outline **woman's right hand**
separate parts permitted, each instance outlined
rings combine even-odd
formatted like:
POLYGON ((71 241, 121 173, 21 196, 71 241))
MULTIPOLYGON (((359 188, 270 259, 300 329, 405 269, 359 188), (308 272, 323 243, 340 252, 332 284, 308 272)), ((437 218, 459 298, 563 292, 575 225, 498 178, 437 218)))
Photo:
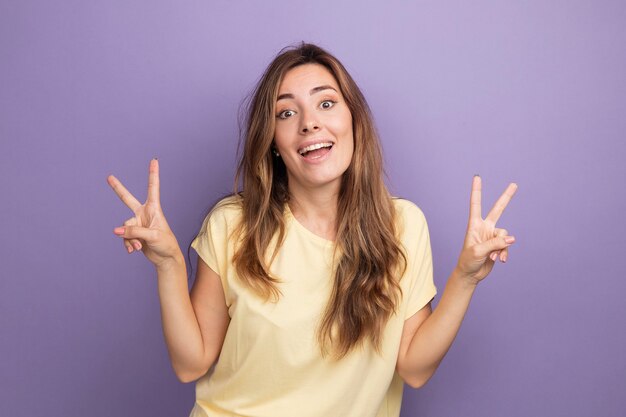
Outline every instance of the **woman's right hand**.
POLYGON ((182 253, 176 239, 167 222, 160 205, 159 173, 158 161, 154 158, 150 163, 149 170, 148 193, 146 201, 143 205, 126 189, 118 179, 111 175, 107 178, 107 182, 118 196, 133 212, 134 216, 125 221, 123 226, 113 229, 116 235, 123 238, 126 249, 130 254, 135 250, 142 250, 145 256, 158 268, 166 265, 171 262, 182 258, 182 253))

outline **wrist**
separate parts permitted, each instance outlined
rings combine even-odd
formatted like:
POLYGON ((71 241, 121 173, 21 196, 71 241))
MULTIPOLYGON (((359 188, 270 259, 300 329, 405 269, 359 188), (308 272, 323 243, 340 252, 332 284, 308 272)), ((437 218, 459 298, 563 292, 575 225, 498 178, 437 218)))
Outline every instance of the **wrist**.
POLYGON ((173 256, 165 258, 162 261, 155 265, 158 272, 170 272, 174 270, 182 268, 186 269, 186 265, 185 260, 182 253, 178 252, 173 256))
POLYGON ((451 278, 456 281, 461 285, 469 289, 473 290, 477 287, 480 280, 475 278, 471 275, 464 272, 460 269, 458 265, 453 270, 451 278))

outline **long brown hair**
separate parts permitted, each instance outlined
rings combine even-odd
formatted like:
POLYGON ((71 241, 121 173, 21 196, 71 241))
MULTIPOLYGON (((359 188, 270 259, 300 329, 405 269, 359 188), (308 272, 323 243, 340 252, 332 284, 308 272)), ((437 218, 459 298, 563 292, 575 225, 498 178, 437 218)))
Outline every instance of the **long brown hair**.
POLYGON ((318 339, 322 353, 340 358, 369 339, 376 350, 380 351, 384 326, 396 309, 402 294, 398 281, 406 266, 406 260, 396 235, 393 204, 382 179, 382 156, 378 139, 369 108, 363 95, 342 64, 333 56, 318 46, 303 43, 280 52, 266 69, 254 91, 248 106, 243 150, 235 179, 236 190, 241 185, 242 220, 237 230, 238 248, 233 258, 240 279, 265 299, 275 301, 281 296, 278 287, 280 280, 269 273, 269 266, 280 248, 285 232, 284 215, 285 205, 289 198, 286 169, 282 160, 271 155, 275 125, 275 108, 280 84, 285 74, 294 67, 310 63, 322 64, 335 77, 352 116, 354 148, 351 164, 343 176, 338 201, 337 231, 335 244, 336 266, 333 289, 318 329, 318 339), (274 248, 268 261, 267 252, 269 247, 274 248))

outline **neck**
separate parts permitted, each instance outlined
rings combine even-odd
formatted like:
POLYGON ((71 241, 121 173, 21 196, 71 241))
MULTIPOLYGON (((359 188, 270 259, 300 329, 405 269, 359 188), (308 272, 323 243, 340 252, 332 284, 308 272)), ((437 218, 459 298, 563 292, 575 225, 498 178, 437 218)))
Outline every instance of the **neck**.
POLYGON ((328 240, 334 240, 336 235, 337 223, 336 221, 339 187, 321 187, 314 189, 305 189, 295 186, 289 186, 290 198, 289 203, 290 209, 295 218, 306 228, 315 234, 328 240))

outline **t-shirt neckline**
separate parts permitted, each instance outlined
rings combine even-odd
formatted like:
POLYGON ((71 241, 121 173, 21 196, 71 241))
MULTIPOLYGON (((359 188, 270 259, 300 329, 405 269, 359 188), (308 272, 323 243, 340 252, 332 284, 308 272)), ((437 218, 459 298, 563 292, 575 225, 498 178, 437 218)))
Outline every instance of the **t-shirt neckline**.
POLYGON ((299 230, 313 240, 326 246, 334 246, 335 242, 322 237, 312 232, 299 222, 292 212, 290 208, 288 203, 285 203, 285 208, 286 218, 290 220, 295 226, 299 230))

